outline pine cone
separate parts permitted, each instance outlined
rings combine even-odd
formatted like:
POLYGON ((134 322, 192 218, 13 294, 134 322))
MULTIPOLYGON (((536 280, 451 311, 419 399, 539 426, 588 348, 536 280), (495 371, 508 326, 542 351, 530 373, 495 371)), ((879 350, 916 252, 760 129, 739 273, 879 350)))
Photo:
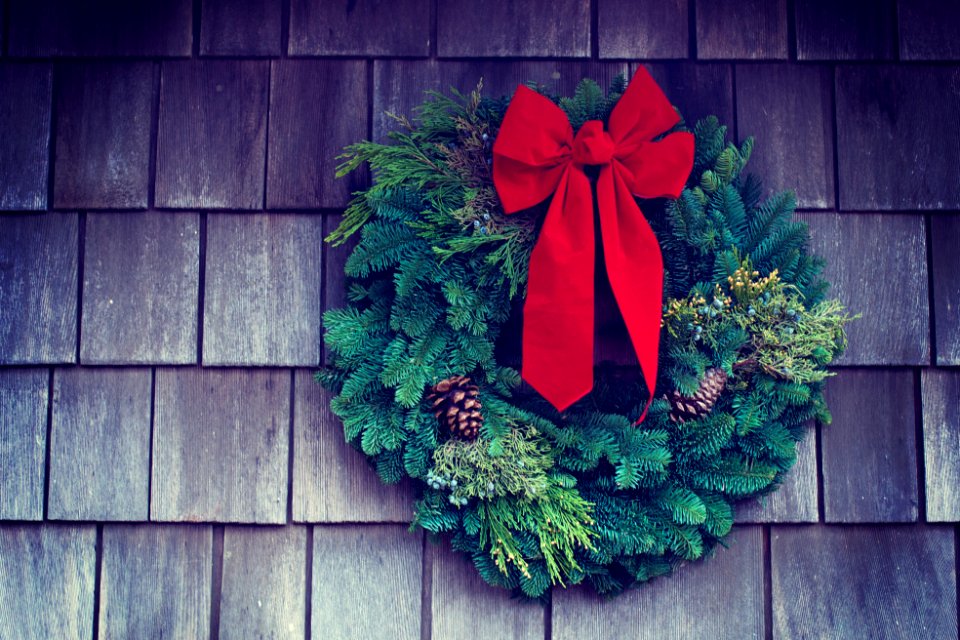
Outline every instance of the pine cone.
POLYGON ((676 389, 664 397, 671 403, 670 419, 675 422, 682 422, 699 418, 709 413, 712 409, 717 399, 724 389, 727 379, 727 375, 721 368, 711 368, 706 371, 704 377, 701 381, 697 390, 693 396, 684 396, 676 389))
POLYGON ((454 376, 435 384, 428 395, 428 400, 435 416, 448 427, 453 436, 467 440, 475 439, 483 422, 483 418, 480 412, 482 405, 478 399, 479 387, 471 383, 470 378, 463 376, 454 376))

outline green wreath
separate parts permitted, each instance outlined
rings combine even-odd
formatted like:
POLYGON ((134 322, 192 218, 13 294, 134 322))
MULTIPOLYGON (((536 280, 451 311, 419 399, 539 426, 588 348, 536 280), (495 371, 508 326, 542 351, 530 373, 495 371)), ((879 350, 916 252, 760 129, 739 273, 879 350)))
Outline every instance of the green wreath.
MULTIPOLYGON (((561 414, 522 382, 516 369, 501 363, 517 356, 500 338, 525 292, 529 260, 545 206, 506 217, 491 180, 491 148, 509 100, 481 98, 479 87, 469 95, 430 93, 413 122, 399 116, 389 145, 363 141, 347 148, 338 176, 370 164, 374 185, 357 194, 329 241, 341 243, 358 231, 359 240, 346 263, 349 306, 324 313, 325 340, 333 359, 317 378, 335 393, 330 408, 342 420, 346 439, 369 457, 385 484, 410 478, 418 489, 412 525, 434 534, 451 534, 453 547, 469 556, 485 581, 531 598, 547 598, 551 586, 588 582, 600 593, 615 594, 706 555, 732 530, 735 502, 775 490, 796 460, 796 448, 810 420, 830 421, 822 393, 827 366, 844 348, 847 317, 837 301, 826 300, 821 261, 807 252, 807 225, 793 220, 794 195, 781 192, 762 202, 760 182, 743 171, 754 143, 750 137, 738 146, 726 142, 726 129, 713 116, 696 123, 694 169, 679 199, 644 202, 643 207, 661 245, 665 270, 659 377, 647 418, 635 425, 649 396, 635 369, 599 364, 592 393, 561 414)), ((572 98, 550 98, 565 111, 575 131, 587 120, 606 120, 627 85, 618 77, 606 94, 595 82, 583 79, 572 98)))

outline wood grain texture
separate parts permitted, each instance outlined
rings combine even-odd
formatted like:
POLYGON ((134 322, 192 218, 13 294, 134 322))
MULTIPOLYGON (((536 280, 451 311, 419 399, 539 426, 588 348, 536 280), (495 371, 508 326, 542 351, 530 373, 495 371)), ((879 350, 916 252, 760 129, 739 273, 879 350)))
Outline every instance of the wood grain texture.
POLYGON ((896 56, 896 14, 893 0, 881 0, 871 3, 869 10, 858 2, 839 2, 832 0, 797 0, 794 4, 797 46, 797 56, 799 60, 875 60, 890 59, 896 56))
POLYGON ((507 57, 514 56, 537 57, 589 57, 591 48, 590 33, 590 0, 533 0, 521 3, 503 2, 492 3, 481 0, 448 0, 438 4, 438 55, 442 57, 507 57))
MULTIPOLYGON (((324 305, 326 310, 341 308, 348 304, 347 293, 347 279, 344 273, 345 264, 349 256, 359 241, 359 234, 354 234, 345 243, 337 246, 330 244, 324 245, 324 261, 323 265, 324 287, 324 305)), ((338 213, 324 214, 323 230, 324 238, 334 231, 342 221, 342 215, 338 213)))
POLYGON ((200 51, 201 55, 280 56, 282 48, 281 38, 282 32, 282 10, 281 3, 269 0, 203 0, 201 7, 200 30, 200 51))
POLYGON ((933 318, 936 340, 936 363, 942 365, 960 365, 960 284, 960 253, 956 250, 960 243, 960 214, 942 215, 931 216, 931 263, 934 311, 933 318))
POLYGON ((603 58, 654 59, 687 58, 689 53, 689 0, 652 1, 648 0, 631 1, 627 0, 600 0, 598 4, 598 34, 599 56, 603 58))
POLYGON ((286 522, 290 379, 288 371, 177 368, 156 370, 152 473, 151 518, 158 521, 205 521, 277 524, 286 522))
POLYGON ((41 520, 43 516, 47 422, 49 372, 45 369, 10 369, 0 371, 0 520, 41 520))
POLYGON ((902 210, 960 208, 960 182, 955 169, 960 163, 960 66, 838 66, 836 72, 839 181, 840 208, 845 209, 898 209, 902 210))
POLYGON ((736 507, 736 519, 737 523, 818 522, 818 469, 816 451, 816 435, 814 426, 811 424, 805 437, 797 446, 797 462, 785 477, 782 485, 776 492, 760 498, 739 503, 736 507))
POLYGON ((142 213, 92 213, 87 215, 85 237, 85 260, 81 330, 80 359, 84 364, 188 364, 197 362, 199 263, 199 216, 194 213, 146 212, 142 213))
POLYGON ((424 551, 432 557, 427 564, 432 570, 431 594, 432 638, 455 640, 471 640, 475 638, 496 638, 500 640, 540 640, 545 637, 544 627, 545 619, 543 607, 535 603, 526 603, 512 598, 507 590, 492 587, 482 580, 471 561, 451 548, 449 542, 445 540, 442 544, 428 543, 424 551))
POLYGON ((301 60, 274 60, 271 75, 271 108, 267 180, 267 207, 272 208, 346 207, 353 194, 367 185, 367 171, 357 171, 344 178, 336 179, 335 174, 339 156, 346 145, 365 139, 368 135, 366 62, 360 61, 301 60))
POLYGON ((364 56, 427 56, 430 51, 430 4, 428 0, 397 0, 387 3, 376 0, 357 0, 350 2, 316 2, 312 0, 290 0, 290 34, 288 52, 292 56, 339 55, 364 56))
POLYGON ((40 638, 87 639, 93 634, 96 526, 68 526, 52 524, 32 525, 0 525, 0 637, 14 639, 40 638))
POLYGON ((192 4, 190 0, 150 0, 134 2, 119 2, 115 0, 92 0, 81 2, 70 0, 11 0, 9 7, 10 32, 9 49, 11 55, 31 57, 56 56, 189 56, 191 52, 192 32, 192 4))
POLYGON ((148 520, 150 436, 150 406, 152 375, 150 369, 71 368, 54 370, 53 402, 50 453, 48 518, 57 520, 124 521, 148 520))
POLYGON ((749 171, 764 179, 767 194, 789 189, 796 191, 798 207, 822 209, 834 208, 833 72, 829 67, 816 65, 760 64, 741 64, 736 67, 737 117, 739 139, 752 135, 758 142, 750 158, 749 171))
POLYGON ((317 366, 321 360, 321 265, 322 217, 315 215, 283 214, 223 214, 208 215, 203 328, 203 364, 208 365, 286 365, 317 366))
POLYGON ((922 526, 834 527, 818 526, 773 526, 771 536, 773 620, 773 639, 817 637, 851 637, 913 640, 917 638, 957 639, 957 614, 953 528, 922 526))
POLYGON ((422 533, 411 533, 404 525, 357 525, 353 526, 315 526, 314 531, 312 585, 312 639, 317 640, 351 640, 358 637, 367 640, 390 640, 420 637, 422 556, 423 542, 422 533))
POLYGON ((835 363, 841 365, 885 365, 926 364, 930 362, 928 286, 924 221, 921 215, 806 213, 797 216, 810 225, 812 252, 828 261, 822 275, 832 284, 829 295, 840 299, 851 314, 862 314, 861 318, 849 323, 846 328, 849 344, 847 350, 835 363))
POLYGON ((228 527, 224 531, 223 554, 223 572, 220 608, 220 639, 227 640, 234 638, 304 638, 306 615, 306 556, 307 532, 305 527, 228 527))
POLYGON ((697 2, 695 15, 697 59, 787 59, 789 52, 786 0, 715 0, 711 2, 697 2))
POLYGON ((897 0, 900 57, 904 60, 960 60, 960 20, 956 19, 960 11, 960 0, 897 0))
POLYGON ((180 62, 165 62, 162 69, 156 179, 156 206, 163 208, 209 208, 260 209, 263 203, 264 172, 268 100, 268 61, 238 61, 193 60, 180 62))
POLYGON ((724 63, 709 63, 670 62, 666 63, 650 63, 645 65, 673 105, 678 108, 685 121, 692 127, 698 120, 710 115, 716 115, 722 125, 729 126, 731 137, 734 131, 734 111, 732 66, 724 63))
POLYGON ((674 576, 656 579, 640 588, 613 599, 606 599, 584 588, 558 589, 554 591, 552 634, 553 640, 599 640, 609 638, 627 638, 641 640, 712 638, 760 639, 765 637, 763 606, 763 530, 760 526, 737 527, 729 539, 730 549, 719 548, 714 558, 681 567, 674 576))
POLYGON ((0 63, 0 132, 0 177, 0 210, 41 210, 47 208, 47 186, 48 180, 52 98, 52 72, 49 64, 18 64, 0 63))
POLYGON ((923 424, 923 439, 926 510, 927 520, 933 522, 960 522, 960 372, 954 370, 924 369, 921 373, 923 424))
POLYGON ((104 525, 100 593, 99 640, 130 638, 205 638, 209 635, 212 562, 212 528, 208 526, 139 524, 133 525, 104 525))
POLYGON ((0 216, 0 364, 29 364, 74 362, 76 357, 77 323, 78 235, 78 215, 46 213, 42 214, 0 216))
POLYGON ((54 206, 60 208, 145 208, 148 202, 150 137, 155 79, 159 67, 149 62, 128 63, 88 62, 62 65, 57 70, 57 132, 55 165, 54 206))
POLYGON ((910 370, 845 369, 828 382, 825 393, 834 421, 821 430, 825 520, 832 523, 883 522, 912 522, 917 520, 918 504, 915 400, 914 395, 914 375, 910 370))
POLYGON ((292 502, 293 521, 300 522, 409 522, 412 516, 414 495, 411 485, 405 483, 398 486, 383 486, 373 468, 362 453, 354 449, 345 441, 341 422, 330 412, 329 405, 331 395, 313 380, 311 371, 297 370, 295 381, 294 443, 292 502))

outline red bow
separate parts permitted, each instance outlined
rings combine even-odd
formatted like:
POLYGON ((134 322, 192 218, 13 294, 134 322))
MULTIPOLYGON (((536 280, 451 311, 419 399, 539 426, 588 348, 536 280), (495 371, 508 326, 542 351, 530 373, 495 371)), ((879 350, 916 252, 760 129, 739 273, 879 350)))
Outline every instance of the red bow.
POLYGON ((594 279, 595 240, 592 189, 583 167, 598 164, 597 198, 604 255, 611 287, 626 325, 652 399, 656 381, 662 297, 663 264, 658 241, 633 198, 678 197, 693 166, 694 140, 692 133, 673 133, 656 142, 652 140, 678 123, 679 116, 646 70, 640 67, 611 114, 606 132, 600 120, 587 121, 575 135, 563 111, 547 98, 523 86, 518 87, 504 117, 494 148, 493 178, 506 214, 526 209, 554 195, 531 257, 523 329, 523 377, 560 412, 591 391, 593 384, 594 279))

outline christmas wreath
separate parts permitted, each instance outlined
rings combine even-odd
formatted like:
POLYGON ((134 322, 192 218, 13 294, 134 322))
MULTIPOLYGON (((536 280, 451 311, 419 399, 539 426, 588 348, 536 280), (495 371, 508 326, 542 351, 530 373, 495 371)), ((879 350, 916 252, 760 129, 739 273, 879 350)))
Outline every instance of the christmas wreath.
POLYGON ((599 593, 617 593, 709 553, 733 526, 735 502, 775 490, 792 464, 809 420, 830 421, 822 393, 827 365, 844 349, 846 315, 837 301, 826 300, 821 261, 807 252, 807 225, 793 220, 794 195, 783 192, 761 201, 761 183, 743 171, 754 143, 749 137, 738 146, 726 140, 727 129, 710 116, 689 129, 642 67, 629 85, 619 77, 606 93, 592 80, 582 80, 571 98, 549 97, 534 87, 519 87, 513 99, 431 92, 413 121, 399 115, 388 145, 362 141, 347 148, 338 176, 369 164, 374 184, 356 195, 329 241, 340 244, 358 231, 359 239, 346 263, 349 305, 324 313, 325 340, 332 358, 317 378, 335 393, 330 408, 342 419, 346 439, 367 455, 386 484, 410 478, 418 489, 412 526, 451 536, 453 547, 469 556, 485 581, 533 598, 546 598, 551 586, 589 582, 599 593), (608 281, 640 366, 594 365, 594 286, 608 281), (515 367, 517 348, 510 342, 522 315, 522 377, 515 367))

